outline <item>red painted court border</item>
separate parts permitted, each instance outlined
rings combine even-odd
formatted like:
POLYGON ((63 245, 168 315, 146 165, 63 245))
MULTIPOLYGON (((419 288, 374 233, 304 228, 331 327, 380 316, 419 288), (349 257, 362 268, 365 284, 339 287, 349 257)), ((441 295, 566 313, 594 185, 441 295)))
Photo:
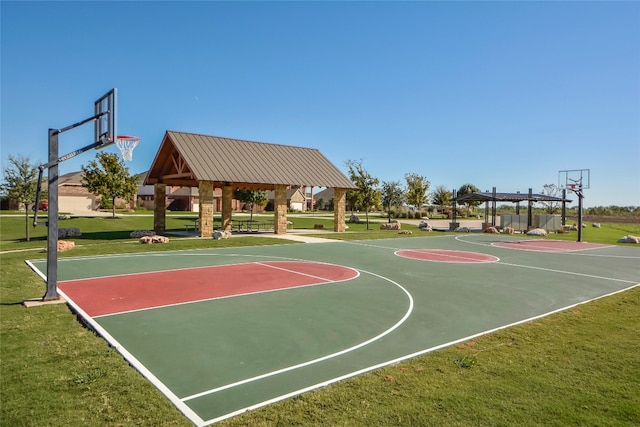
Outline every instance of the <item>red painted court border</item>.
POLYGON ((500 261, 498 257, 481 253, 464 251, 432 249, 408 249, 394 252, 397 256, 424 261, 455 263, 487 263, 500 261))
POLYGON ((309 262, 285 261, 269 261, 185 269, 159 272, 143 273, 99 278, 65 281, 59 282, 58 287, 85 312, 92 317, 196 301, 256 293, 349 280, 357 277, 359 273, 353 269, 337 265, 309 262))
POLYGON ((608 247, 611 245, 596 244, 592 243, 555 240, 543 240, 534 239, 530 240, 522 240, 512 241, 496 242, 492 243, 492 246, 519 250, 525 250, 543 252, 571 252, 608 247))

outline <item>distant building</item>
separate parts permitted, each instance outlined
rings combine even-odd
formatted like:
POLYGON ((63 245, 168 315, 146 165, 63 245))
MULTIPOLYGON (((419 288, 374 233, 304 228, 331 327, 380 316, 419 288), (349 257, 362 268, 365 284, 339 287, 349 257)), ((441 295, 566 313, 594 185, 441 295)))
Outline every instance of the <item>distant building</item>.
POLYGON ((89 192, 86 187, 82 186, 83 171, 64 174, 59 177, 58 202, 58 208, 59 212, 88 212, 93 211, 99 208, 101 196, 89 192))
MULTIPOLYGON (((294 187, 287 190, 287 206, 291 211, 295 211, 302 212, 306 211, 306 198, 302 188, 298 187, 294 187)), ((264 210, 273 211, 274 201, 274 191, 267 191, 268 202, 264 210)))

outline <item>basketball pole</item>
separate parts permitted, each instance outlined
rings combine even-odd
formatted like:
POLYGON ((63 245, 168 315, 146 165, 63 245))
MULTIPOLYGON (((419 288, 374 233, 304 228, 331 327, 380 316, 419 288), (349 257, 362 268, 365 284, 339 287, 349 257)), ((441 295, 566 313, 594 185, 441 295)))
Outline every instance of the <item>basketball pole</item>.
MULTIPOLYGON (((54 129, 49 129, 49 163, 54 162, 48 169, 48 212, 47 263, 47 285, 46 292, 42 299, 46 301, 56 300, 60 298, 57 289, 57 272, 58 238, 58 181, 59 169, 57 160, 59 148, 59 132, 54 129)), ((35 217, 37 221, 37 213, 35 217)))
POLYGON ((574 191, 578 196, 578 237, 577 242, 582 242, 582 238, 583 218, 583 196, 582 189, 577 189, 579 190, 574 191))
POLYGON ((59 134, 85 124, 99 119, 108 112, 104 112, 62 129, 49 129, 48 134, 48 155, 49 162, 39 167, 41 173, 48 168, 48 220, 46 224, 38 224, 38 207, 41 191, 42 180, 39 179, 37 186, 35 211, 33 225, 45 225, 48 227, 47 240, 47 286, 45 295, 42 297, 42 301, 54 301, 60 299, 57 289, 58 239, 58 217, 59 213, 58 200, 59 163, 72 158, 91 149, 110 145, 111 141, 106 141, 100 140, 58 158, 59 152, 59 134))

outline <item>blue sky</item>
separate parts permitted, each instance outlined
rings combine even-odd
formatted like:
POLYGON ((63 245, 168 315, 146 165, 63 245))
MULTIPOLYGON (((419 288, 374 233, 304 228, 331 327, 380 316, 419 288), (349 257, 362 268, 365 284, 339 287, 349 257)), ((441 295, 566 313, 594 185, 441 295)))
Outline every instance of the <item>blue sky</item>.
MULTIPOLYGON (((39 164, 47 161, 47 130, 70 125, 93 115, 93 101, 115 86, 118 90, 118 133, 138 135, 143 139, 127 165, 133 174, 149 169, 166 129, 316 148, 345 172, 346 160, 362 160, 364 168, 382 181, 403 181, 405 173, 419 173, 431 181, 431 190, 440 185, 453 190, 468 182, 483 190, 540 192, 545 184, 558 184, 558 170, 591 169, 591 189, 585 191, 585 206, 640 205, 640 2, 446 2, 213 2, 133 2, 17 2, 1 1, 1 153, 3 170, 9 155, 26 155, 39 164)), ((88 125, 60 135, 60 155, 92 143, 93 126, 88 125)), ((74 172, 96 157, 93 150, 60 164, 60 173, 74 172)))

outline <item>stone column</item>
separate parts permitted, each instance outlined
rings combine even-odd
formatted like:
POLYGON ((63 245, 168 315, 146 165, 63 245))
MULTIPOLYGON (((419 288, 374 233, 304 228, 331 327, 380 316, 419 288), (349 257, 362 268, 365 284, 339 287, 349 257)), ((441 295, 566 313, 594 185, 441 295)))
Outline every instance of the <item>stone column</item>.
POLYGON ((274 234, 286 234, 287 230, 287 187, 284 185, 275 185, 274 192, 274 234))
POLYGON ((166 228, 166 184, 160 183, 155 183, 154 186, 154 232, 157 234, 163 234, 166 228))
POLYGON ((199 229, 200 237, 213 237, 213 183, 210 181, 200 181, 199 184, 199 229))
POLYGON ((227 231, 232 231, 232 211, 233 189, 231 186, 223 186, 222 191, 222 230, 227 231))
POLYGON ((334 232, 345 232, 345 225, 346 197, 346 189, 338 188, 334 188, 334 232))

